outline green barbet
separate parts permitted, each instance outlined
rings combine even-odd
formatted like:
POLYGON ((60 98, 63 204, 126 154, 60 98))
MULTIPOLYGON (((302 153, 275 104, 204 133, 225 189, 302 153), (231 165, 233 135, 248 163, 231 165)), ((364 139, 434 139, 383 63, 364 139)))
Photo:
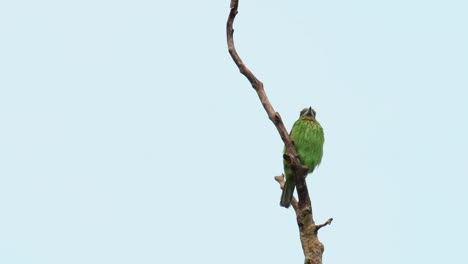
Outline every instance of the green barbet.
MULTIPOLYGON (((293 142, 301 164, 308 167, 308 173, 312 173, 316 167, 320 164, 323 154, 324 135, 322 127, 316 119, 316 113, 310 106, 309 108, 305 108, 300 112, 300 116, 291 129, 290 136, 293 142)), ((284 160, 283 162, 286 181, 281 198, 280 205, 287 208, 290 206, 295 187, 294 176, 292 170, 284 160)))

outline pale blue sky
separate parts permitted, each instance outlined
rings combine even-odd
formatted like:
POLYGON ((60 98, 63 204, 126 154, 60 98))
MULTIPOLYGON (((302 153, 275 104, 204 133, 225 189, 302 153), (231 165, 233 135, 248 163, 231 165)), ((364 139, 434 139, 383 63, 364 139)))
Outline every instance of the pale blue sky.
MULTIPOLYGON (((0 11, 0 264, 199 263, 302 263, 303 259, 293 212, 279 207, 280 192, 272 177, 282 172, 281 141, 246 79, 239 74, 226 49, 225 30, 229 1, 49 1, 2 1, 0 11)), ((322 230, 319 237, 325 245, 324 263, 399 264, 466 263, 467 212, 468 86, 468 1, 364 1, 283 1, 243 1, 235 24, 238 51, 248 65, 263 82, 273 104, 289 128, 303 107, 313 105, 326 132, 325 154, 322 164, 308 179, 316 220, 320 223, 333 216, 333 225, 322 230)))

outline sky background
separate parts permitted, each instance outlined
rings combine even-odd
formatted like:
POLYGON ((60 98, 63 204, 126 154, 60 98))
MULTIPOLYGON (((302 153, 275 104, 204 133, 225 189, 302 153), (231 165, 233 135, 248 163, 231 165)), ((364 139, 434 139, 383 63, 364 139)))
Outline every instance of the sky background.
MULTIPOLYGON (((239 74, 226 49, 225 26, 230 1, 103 1, 26 1, 1 1, 0 13, 0 263, 10 264, 243 263, 302 263, 303 257, 293 211, 279 207, 280 190, 273 177, 282 172, 282 142, 247 80, 239 74)), ((466 263, 468 159, 468 105, 468 2, 451 0, 333 1, 241 1, 235 25, 235 39, 239 54, 262 82, 276 111, 280 112, 287 127, 291 127, 303 107, 313 106, 326 134, 323 163, 308 179, 316 222, 322 223, 331 216, 335 219, 332 225, 321 230, 319 237, 325 246, 324 263, 388 264, 393 263, 466 263)))

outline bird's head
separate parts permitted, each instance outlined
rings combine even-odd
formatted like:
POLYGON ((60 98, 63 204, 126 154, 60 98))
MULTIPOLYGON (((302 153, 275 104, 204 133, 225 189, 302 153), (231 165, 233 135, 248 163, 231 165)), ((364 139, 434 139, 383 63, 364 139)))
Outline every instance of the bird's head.
POLYGON ((303 108, 305 109, 301 110, 300 115, 301 118, 305 117, 309 117, 309 118, 311 117, 315 119, 316 118, 316 114, 315 110, 310 107, 308 108, 303 108))

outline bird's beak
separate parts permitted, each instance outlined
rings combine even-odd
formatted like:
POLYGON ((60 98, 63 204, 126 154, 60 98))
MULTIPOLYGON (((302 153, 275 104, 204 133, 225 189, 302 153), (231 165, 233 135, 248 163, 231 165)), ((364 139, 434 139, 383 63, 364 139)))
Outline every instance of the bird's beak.
POLYGON ((311 107, 309 107, 306 112, 305 115, 307 116, 311 116, 312 118, 313 114, 313 111, 311 107))

